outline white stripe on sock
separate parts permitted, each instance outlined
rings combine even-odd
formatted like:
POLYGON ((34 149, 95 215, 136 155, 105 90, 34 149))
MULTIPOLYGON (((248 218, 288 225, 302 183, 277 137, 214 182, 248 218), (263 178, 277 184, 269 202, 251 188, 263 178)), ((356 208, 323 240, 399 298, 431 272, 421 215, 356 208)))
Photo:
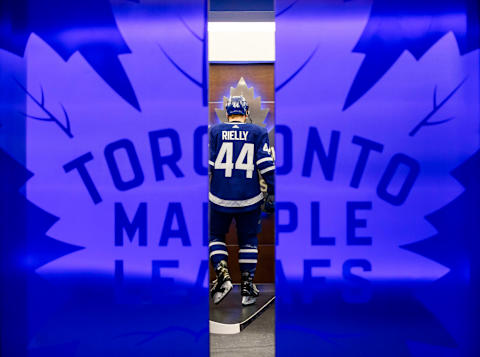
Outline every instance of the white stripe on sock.
POLYGON ((226 251, 220 250, 216 250, 218 251, 214 251, 210 253, 209 257, 212 257, 214 255, 219 255, 219 254, 228 256, 228 252, 226 251))
POLYGON ((258 249, 239 249, 239 253, 258 253, 258 249))
POLYGON ((221 245, 226 246, 226 243, 217 241, 214 241, 209 243, 209 247, 213 246, 214 245, 221 245))

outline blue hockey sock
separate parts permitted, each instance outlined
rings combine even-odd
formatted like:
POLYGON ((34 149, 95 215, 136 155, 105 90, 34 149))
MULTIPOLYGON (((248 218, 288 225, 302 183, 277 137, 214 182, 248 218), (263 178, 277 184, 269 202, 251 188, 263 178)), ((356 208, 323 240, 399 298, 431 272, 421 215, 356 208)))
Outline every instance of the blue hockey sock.
POLYGON ((227 261, 228 259, 228 254, 226 245, 224 237, 212 237, 210 238, 209 247, 209 255, 211 263, 214 269, 216 269, 221 260, 227 261))
POLYGON ((241 272, 247 272, 252 276, 255 274, 258 256, 258 249, 256 244, 244 244, 240 246, 239 253, 239 263, 241 272))
POLYGON ((238 262, 240 265, 240 271, 249 273, 253 276, 257 267, 258 251, 258 239, 256 235, 254 236, 242 237, 240 247, 238 251, 238 262))

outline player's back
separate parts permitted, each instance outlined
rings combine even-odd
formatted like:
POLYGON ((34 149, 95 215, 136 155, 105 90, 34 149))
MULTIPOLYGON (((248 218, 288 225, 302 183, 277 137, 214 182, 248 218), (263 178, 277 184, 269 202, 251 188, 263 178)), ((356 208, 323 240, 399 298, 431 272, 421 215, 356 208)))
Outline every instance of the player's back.
POLYGON ((212 126, 210 130, 210 158, 209 162, 212 174, 209 197, 211 202, 217 206, 216 208, 224 211, 253 209, 261 203, 263 196, 260 191, 259 178, 257 170, 257 162, 270 162, 266 165, 273 165, 269 152, 268 133, 265 129, 257 125, 248 123, 231 122, 229 123, 222 123, 212 126))

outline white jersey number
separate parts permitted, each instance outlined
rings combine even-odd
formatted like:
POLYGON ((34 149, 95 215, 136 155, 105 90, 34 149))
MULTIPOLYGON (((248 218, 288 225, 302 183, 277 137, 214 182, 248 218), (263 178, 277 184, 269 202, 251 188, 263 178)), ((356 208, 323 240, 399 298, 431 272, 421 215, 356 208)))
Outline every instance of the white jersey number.
POLYGON ((215 169, 225 169, 225 177, 231 177, 233 168, 246 171, 246 178, 252 178, 254 169, 254 143, 244 143, 236 161, 234 166, 233 161, 233 142, 224 142, 221 147, 215 162, 215 169))

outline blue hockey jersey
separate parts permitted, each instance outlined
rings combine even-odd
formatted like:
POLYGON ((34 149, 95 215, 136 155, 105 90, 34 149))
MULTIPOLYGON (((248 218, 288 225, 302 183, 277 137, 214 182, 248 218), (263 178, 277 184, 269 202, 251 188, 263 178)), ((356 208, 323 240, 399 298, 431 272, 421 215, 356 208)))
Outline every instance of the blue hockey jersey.
POLYGON ((209 165, 211 176, 209 199, 217 210, 228 212, 248 211, 257 208, 263 201, 263 195, 260 190, 259 177, 259 172, 267 183, 268 192, 274 194, 274 163, 270 153, 268 134, 266 129, 254 124, 234 122, 216 124, 210 128, 210 152, 209 165))

